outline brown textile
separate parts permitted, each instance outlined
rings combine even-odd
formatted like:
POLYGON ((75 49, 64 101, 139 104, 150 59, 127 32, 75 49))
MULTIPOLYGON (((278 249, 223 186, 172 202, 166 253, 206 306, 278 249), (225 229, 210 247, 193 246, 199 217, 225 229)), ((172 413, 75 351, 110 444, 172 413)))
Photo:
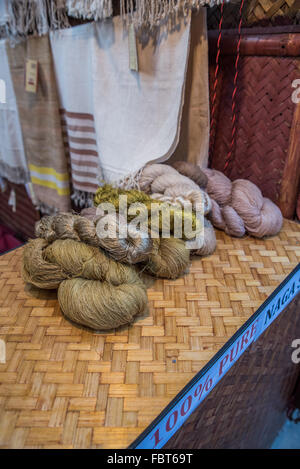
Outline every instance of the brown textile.
POLYGON ((36 199, 39 207, 45 211, 59 210, 64 211, 70 209, 70 197, 69 180, 66 155, 64 148, 57 93, 49 39, 48 35, 41 37, 30 37, 26 42, 18 44, 14 47, 7 46, 7 50, 20 118, 25 150, 36 199), (26 92, 24 82, 26 59, 38 60, 38 84, 37 93, 26 92))

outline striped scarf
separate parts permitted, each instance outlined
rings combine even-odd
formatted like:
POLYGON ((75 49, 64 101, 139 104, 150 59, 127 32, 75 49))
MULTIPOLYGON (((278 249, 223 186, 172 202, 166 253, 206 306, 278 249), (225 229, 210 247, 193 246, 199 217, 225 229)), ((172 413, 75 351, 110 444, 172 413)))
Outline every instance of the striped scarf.
POLYGON ((25 42, 20 43, 13 47, 8 46, 7 50, 20 118, 26 155, 35 197, 37 201, 37 205, 43 212, 66 211, 70 209, 70 187, 67 161, 64 148, 56 85, 48 36, 42 37, 31 37, 25 42), (24 81, 26 58, 38 61, 38 84, 37 93, 32 93, 25 91, 24 81))

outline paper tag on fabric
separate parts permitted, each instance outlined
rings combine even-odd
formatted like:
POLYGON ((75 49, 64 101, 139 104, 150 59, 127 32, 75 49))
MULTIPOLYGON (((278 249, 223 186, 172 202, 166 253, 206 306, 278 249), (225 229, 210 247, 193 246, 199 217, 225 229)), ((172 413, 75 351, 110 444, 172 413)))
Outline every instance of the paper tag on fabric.
POLYGON ((129 27, 128 39, 129 43, 129 64, 130 70, 137 71, 138 71, 138 62, 137 47, 135 29, 133 24, 131 23, 129 27))
POLYGON ((9 199, 8 201, 8 205, 11 206, 13 212, 16 212, 16 194, 14 189, 12 189, 10 193, 9 199))
POLYGON ((38 61, 29 59, 26 60, 25 75, 25 91, 33 93, 37 93, 38 79, 38 61))

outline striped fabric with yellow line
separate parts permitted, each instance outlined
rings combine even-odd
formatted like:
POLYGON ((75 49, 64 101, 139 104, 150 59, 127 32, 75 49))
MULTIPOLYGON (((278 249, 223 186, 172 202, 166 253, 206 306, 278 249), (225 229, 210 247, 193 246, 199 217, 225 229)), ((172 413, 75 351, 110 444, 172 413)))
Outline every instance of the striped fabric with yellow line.
POLYGON ((29 163, 29 168, 31 176, 31 182, 34 184, 39 185, 53 189, 61 196, 68 195, 70 194, 69 181, 69 177, 68 173, 58 173, 55 169, 46 167, 40 167, 29 163))

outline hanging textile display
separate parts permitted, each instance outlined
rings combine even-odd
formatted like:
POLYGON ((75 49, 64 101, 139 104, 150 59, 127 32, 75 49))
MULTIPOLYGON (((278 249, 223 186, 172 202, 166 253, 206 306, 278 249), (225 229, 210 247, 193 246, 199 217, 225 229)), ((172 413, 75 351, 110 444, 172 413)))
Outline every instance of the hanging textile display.
POLYGON ((198 13, 192 15, 191 22, 191 41, 186 80, 184 104, 182 116, 180 137, 178 145, 170 161, 185 160, 203 167, 207 167, 208 162, 209 144, 209 125, 210 121, 209 98, 208 48, 207 28, 206 19, 206 8, 200 8, 198 13))
POLYGON ((190 17, 177 29, 166 34, 166 30, 157 31, 153 37, 137 36, 138 72, 131 71, 129 67, 128 41, 121 17, 115 17, 104 22, 92 23, 51 33, 51 43, 61 104, 66 119, 68 142, 71 160, 73 185, 75 189, 95 191, 94 187, 86 185, 96 183, 100 170, 97 175, 96 160, 101 164, 104 180, 113 181, 138 170, 151 160, 166 160, 172 154, 178 142, 185 81, 186 66, 189 48, 190 17))
POLYGON ((69 26, 69 22, 66 9, 66 0, 1 0, 0 5, 0 27, 4 26, 6 35, 14 42, 33 34, 38 35, 46 35, 50 30, 64 28, 69 26))
MULTIPOLYGON (((135 0, 137 1, 120 0, 120 14, 125 23, 132 23, 137 27, 143 27, 152 28, 159 25, 169 17, 175 23, 181 17, 189 15, 191 10, 196 10, 205 5, 212 7, 213 6, 222 3, 223 0, 150 0, 135 0)), ((65 0, 68 14, 69 15, 77 18, 92 19, 96 20, 108 18, 113 15, 113 0, 65 0)))
POLYGON ((103 178, 100 164, 94 118, 94 111, 99 107, 106 107, 100 102, 93 104, 93 88, 94 84, 92 63, 93 59, 92 41, 95 27, 94 22, 80 26, 51 34, 51 43, 60 100, 65 149, 70 162, 73 192, 72 197, 76 205, 80 207, 91 205, 93 192, 95 193, 99 185, 99 179, 103 178))
POLYGON ((7 179, 11 182, 18 184, 25 184, 30 181, 30 177, 24 150, 22 134, 19 117, 13 85, 6 51, 6 40, 0 40, 0 79, 3 86, 3 99, 0 99, 0 176, 7 179))
MULTIPOLYGON (((102 20, 113 16, 113 0, 1 0, 0 5, 0 27, 4 26, 5 34, 10 37, 13 42, 26 37, 31 34, 40 35, 46 34, 51 30, 66 28, 70 26, 68 16, 90 20, 102 20)), ((203 6, 213 6, 222 3, 223 0, 136 0, 135 2, 126 0, 120 0, 119 7, 122 20, 127 26, 132 23, 137 28, 145 28, 153 29, 163 23, 170 20, 174 25, 178 23, 181 18, 189 16, 191 11, 197 10, 203 6)), ((230 0, 224 0, 226 3, 230 0)))
POLYGON ((96 190, 98 186, 98 180, 102 178, 102 174, 99 161, 94 123, 94 118, 92 113, 69 112, 64 109, 60 109, 62 127, 63 131, 65 149, 70 165, 72 177, 73 194, 72 197, 76 205, 82 207, 88 205, 92 205, 92 197, 88 194, 93 194, 96 190))
POLYGON ((43 212, 61 211, 70 209, 70 196, 68 166, 64 148, 58 101, 50 45, 48 36, 42 37, 31 37, 25 42, 20 43, 13 47, 7 46, 7 50, 22 130, 25 151, 27 158, 33 190, 39 207, 43 212), (37 71, 37 77, 36 90, 26 91, 24 81, 25 71, 29 58, 31 67, 35 64, 37 71))
POLYGON ((179 0, 175 1, 171 0, 154 0, 150 1, 148 0, 137 0, 133 2, 125 0, 121 0, 121 13, 124 15, 128 15, 127 18, 131 20, 138 26, 146 26, 151 28, 158 25, 167 18, 172 17, 177 23, 179 16, 187 16, 193 8, 193 10, 206 5, 211 7, 219 4, 223 2, 227 2, 230 0, 179 0))

